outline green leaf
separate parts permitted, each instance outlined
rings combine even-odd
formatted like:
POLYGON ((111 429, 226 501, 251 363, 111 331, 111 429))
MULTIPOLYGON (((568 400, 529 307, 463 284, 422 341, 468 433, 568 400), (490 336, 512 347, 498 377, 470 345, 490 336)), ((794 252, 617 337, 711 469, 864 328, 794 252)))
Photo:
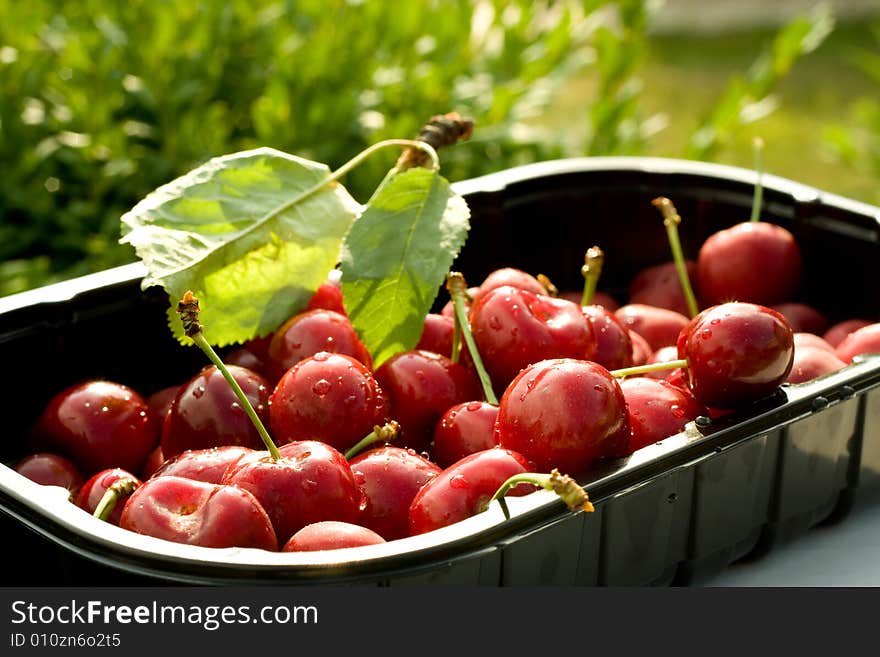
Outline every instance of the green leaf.
POLYGON ((340 246, 360 207, 341 185, 327 182, 330 172, 327 166, 268 148, 262 148, 218 157, 152 192, 122 217, 122 242, 131 243, 148 270, 141 287, 163 286, 172 300, 168 322, 179 341, 185 341, 174 307, 185 292, 190 289, 202 303, 201 319, 213 345, 224 346, 267 334, 305 306, 309 298, 338 262, 340 246))
POLYGON ((391 176, 371 199, 364 213, 357 220, 346 237, 341 252, 341 283, 347 311, 355 328, 372 356, 375 367, 394 354, 414 347, 420 337, 424 321, 454 260, 466 239, 470 215, 466 202, 452 191, 448 182, 434 170, 415 168, 391 176))

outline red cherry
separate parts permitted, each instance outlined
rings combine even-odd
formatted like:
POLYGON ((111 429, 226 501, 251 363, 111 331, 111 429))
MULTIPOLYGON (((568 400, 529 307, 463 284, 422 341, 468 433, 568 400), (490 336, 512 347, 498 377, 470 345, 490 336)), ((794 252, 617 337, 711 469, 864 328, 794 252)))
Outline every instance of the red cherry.
POLYGON ((428 351, 408 350, 396 354, 384 362, 375 372, 375 377, 389 401, 389 417, 400 424, 399 444, 422 452, 429 448, 435 427, 441 415, 449 408, 458 403, 482 398, 482 390, 476 375, 461 363, 454 362, 448 357, 428 351))
POLYGON ((424 319, 423 330, 415 349, 429 351, 449 357, 452 351, 454 328, 454 317, 437 313, 428 313, 424 319))
POLYGON ((678 358, 687 359, 686 375, 689 387, 695 397, 708 408, 730 409, 769 395, 787 378, 793 364, 794 350, 793 332, 784 317, 776 311, 761 305, 739 302, 731 302, 708 308, 699 313, 681 333, 678 342, 678 358))
POLYGON ((357 523, 373 530, 388 540, 403 538, 409 534, 409 509, 413 498, 423 485, 441 472, 441 466, 410 449, 387 445, 362 453, 350 460, 350 466, 357 482, 366 497, 367 501, 357 523))
MULTIPOLYGON (((689 316, 690 310, 681 282, 675 262, 667 262, 661 264, 650 266, 640 270, 632 280, 628 288, 628 299, 630 304, 638 304, 659 307, 675 311, 682 315, 689 316)), ((693 287, 698 275, 697 261, 685 260, 685 266, 690 283, 693 287)), ((693 289, 694 294, 698 296, 698 289, 693 289)))
POLYGON ((592 358, 596 350, 596 339, 592 325, 586 318, 580 305, 570 301, 534 293, 509 286, 500 286, 489 291, 472 305, 469 320, 474 341, 488 375, 497 393, 501 394, 521 369, 533 363, 550 358, 592 358))
MULTIPOLYGON (((468 518, 482 511, 504 482, 512 476, 531 471, 531 464, 527 458, 512 450, 495 447, 470 455, 448 467, 425 484, 413 498, 409 511, 409 534, 415 535, 434 530, 468 518)), ((529 484, 519 484, 507 494, 522 495, 535 491, 535 487, 529 484)))
POLYGON ((687 423, 706 413, 706 409, 688 392, 666 381, 643 377, 626 377, 620 383, 627 405, 631 429, 630 450, 634 451, 682 431, 687 423))
POLYGON ((266 377, 266 369, 265 360, 247 347, 241 347, 231 351, 223 357, 223 362, 227 365, 234 365, 248 369, 261 375, 266 377))
POLYGON ((91 380, 76 384, 55 395, 44 409, 34 428, 30 443, 35 451, 57 452, 71 459, 86 477, 106 468, 119 467, 136 472, 140 470, 148 455, 158 443, 159 424, 145 398, 128 386, 111 381, 91 380))
POLYGON ((368 351, 361 341, 347 316, 335 311, 323 309, 315 309, 300 313, 289 319, 275 332, 267 350, 266 371, 270 382, 277 382, 286 371, 298 362, 319 352, 338 353, 354 357, 372 370, 372 360, 368 351))
POLYGON ((82 485, 85 480, 78 466, 69 459, 58 454, 45 452, 27 455, 15 464, 14 469, 17 473, 39 484, 66 488, 71 494, 75 494, 82 485))
POLYGON ((484 401, 471 401, 453 405, 441 416, 434 430, 431 454, 434 461, 442 467, 446 467, 472 453, 493 447, 497 444, 494 428, 498 413, 498 406, 484 401))
POLYGON ((349 355, 325 352, 320 352, 296 363, 282 376, 271 395, 269 402, 269 423, 276 442, 281 444, 305 438, 323 441, 341 451, 347 450, 388 419, 388 402, 373 373, 361 362, 349 355))
MULTIPOLYGON (((674 360, 678 360, 678 350, 676 345, 671 345, 661 348, 654 352, 648 360, 646 364, 664 363, 669 362, 674 360)), ((643 376, 660 380, 668 379, 670 370, 658 370, 651 372, 646 372, 643 376)))
MULTIPOLYGON (((240 445, 254 449, 263 449, 262 439, 241 404, 232 388, 216 366, 210 365, 203 368, 180 388, 165 419, 161 433, 161 445, 165 459, 172 458, 187 450, 200 449, 225 445, 240 445)), ((263 376, 246 368, 230 365, 226 367, 242 389, 259 417, 265 423, 269 417, 269 384, 263 376)))
POLYGON ((176 476, 211 483, 220 483, 228 467, 244 456, 255 450, 239 445, 224 445, 220 446, 185 451, 162 463, 151 476, 176 476))
POLYGON ((654 352, 647 340, 636 331, 630 329, 628 332, 633 346, 633 355, 632 353, 633 366, 637 366, 646 364, 652 356, 654 352))
POLYGON ((140 477, 143 480, 149 479, 166 460, 162 451, 161 445, 158 445, 148 456, 141 470, 140 477))
POLYGON ((500 446, 520 453, 534 463, 539 470, 548 472, 554 468, 574 476, 584 472, 600 458, 621 456, 628 453, 630 428, 625 399, 618 382, 607 369, 594 362, 574 359, 550 359, 533 364, 523 369, 506 390, 500 401, 495 431, 500 446))
POLYGON ((821 335, 829 326, 828 321, 825 315, 812 306, 799 302, 784 302, 770 306, 781 313, 786 319, 794 332, 806 332, 821 335))
POLYGON ((594 304, 582 307, 582 311, 592 326, 597 346, 592 359, 610 370, 626 368, 633 366, 633 344, 630 332, 612 311, 602 306, 594 304))
POLYGON ((702 245, 697 256, 698 270, 697 283, 704 305, 709 306, 731 301, 749 302, 762 305, 770 305, 784 302, 792 298, 800 285, 802 274, 802 259, 798 245, 793 235, 783 227, 763 221, 747 221, 717 232, 709 236, 702 245))
POLYGON ((652 353, 665 346, 675 345, 680 331, 689 323, 688 317, 678 312, 664 308, 642 304, 634 304, 630 303, 620 307, 615 313, 617 317, 629 330, 637 332, 648 342, 652 353))
POLYGON ((162 388, 154 392, 147 397, 147 402, 156 417, 162 422, 170 409, 171 405, 179 390, 180 385, 174 385, 162 388))
POLYGON ((536 294, 546 295, 548 291, 545 285, 540 282, 538 278, 520 269, 512 267, 504 267, 491 272, 471 294, 472 303, 476 303, 491 290, 504 286, 510 286, 536 294))
POLYGON ((90 514, 94 513, 108 489, 117 482, 122 480, 132 482, 134 487, 131 492, 120 494, 117 498, 113 509, 105 520, 115 525, 119 525, 124 505, 131 496, 134 489, 142 485, 141 480, 130 472, 120 468, 111 468, 100 471, 87 480, 80 489, 75 500, 76 505, 90 514))
MULTIPOLYGON (((608 292, 599 290, 595 290, 592 294, 591 305, 601 306, 609 311, 613 312, 622 305, 613 295, 608 292)), ((583 299, 583 290, 567 290, 559 293, 557 297, 569 300, 580 305, 583 299)))
POLYGON ((811 347, 823 349, 834 354, 835 348, 823 338, 815 334, 807 332, 799 332, 795 331, 793 335, 794 344, 796 350, 803 347, 811 347))
POLYGON ((791 371, 786 379, 787 383, 793 384, 807 382, 824 375, 838 370, 848 365, 833 352, 820 347, 810 346, 800 346, 795 348, 794 360, 791 371))
POLYGON ((351 523, 336 521, 321 521, 305 526, 294 534, 282 547, 281 552, 297 552, 306 551, 329 550, 385 543, 385 539, 375 532, 365 527, 351 523))
POLYGON ((341 286, 338 280, 334 278, 326 281, 320 285, 308 302, 305 311, 318 309, 331 310, 346 316, 348 314, 344 305, 343 295, 341 286))
POLYGON ((836 355, 844 362, 850 364, 857 355, 871 353, 880 353, 880 323, 872 323, 857 329, 849 334, 836 346, 835 351, 836 355))
POLYGON ((209 547, 251 547, 274 551, 278 550, 278 542, 266 511, 250 492, 240 487, 214 484, 181 477, 168 476, 153 478, 136 489, 123 507, 119 525, 123 528, 142 534, 179 543, 209 547))
POLYGON ((314 440, 299 440, 278 447, 281 459, 275 460, 266 451, 255 451, 242 457, 228 467, 221 483, 249 491, 260 503, 268 514, 275 532, 282 544, 303 527, 325 519, 356 523, 363 506, 365 499, 343 454, 326 443, 314 440))
POLYGON ((859 318, 853 318, 837 322, 821 335, 828 343, 835 347, 849 334, 858 329, 873 323, 867 319, 859 318))

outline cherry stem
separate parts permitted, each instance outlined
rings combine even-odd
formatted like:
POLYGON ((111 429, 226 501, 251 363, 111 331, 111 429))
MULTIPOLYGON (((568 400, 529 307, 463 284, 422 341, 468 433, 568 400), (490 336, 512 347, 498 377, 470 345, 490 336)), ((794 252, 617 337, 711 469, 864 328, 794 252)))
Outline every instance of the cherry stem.
POLYGON ((480 380, 487 402, 495 406, 499 404, 489 376, 483 364, 470 329, 465 306, 465 300, 467 289, 464 277, 460 272, 450 272, 447 276, 447 287, 453 302, 456 321, 460 328, 462 335, 467 346, 480 380))
POLYGON ((392 442, 399 435, 399 423, 393 420, 383 425, 375 425, 373 431, 363 438, 343 454, 346 460, 350 460, 356 456, 368 447, 376 443, 381 442, 386 444, 392 442))
POLYGON ((497 501, 501 507, 506 519, 510 520, 510 513, 505 498, 506 493, 515 486, 523 483, 535 485, 555 493, 563 500, 571 511, 583 511, 590 512, 594 511, 594 507, 590 501, 587 493, 572 477, 560 473, 555 467, 550 474, 542 473, 520 473, 512 476, 503 483, 486 505, 487 507, 493 501, 497 501))
POLYGON ((653 372, 669 370, 681 368, 686 368, 688 363, 686 359, 678 359, 669 361, 653 363, 626 368, 622 368, 610 371, 611 375, 617 378, 621 378, 653 372))
POLYGON ((753 201, 750 221, 755 222, 759 221, 762 207, 763 191, 763 186, 762 182, 763 174, 763 162, 762 155, 764 142, 760 137, 756 137, 753 143, 754 149, 754 158, 757 175, 754 191, 753 201))
POLYGON ((123 477, 112 484, 106 489, 101 499, 93 512, 93 516, 102 520, 107 521, 114 510, 118 501, 121 497, 132 493, 139 487, 140 483, 138 480, 130 477, 123 477))
POLYGON ((559 292, 558 289, 549 277, 543 274, 537 274, 536 278, 538 281, 544 288, 547 295, 553 297, 558 297, 559 292))
POLYGON ((582 306, 588 306, 592 304, 604 262, 604 253, 600 247, 596 246, 592 246, 585 252, 584 264, 580 270, 584 279, 584 284, 581 303, 582 306))
POLYGON ((678 232, 678 227, 681 222, 681 218, 671 200, 665 197, 657 197, 651 203, 660 210, 663 217, 667 235, 675 265, 691 318, 698 314, 699 308, 688 274, 685 259, 678 232))
POLYGON ((252 405, 250 401, 222 360, 217 354, 204 336, 204 328, 198 320, 199 310, 198 299, 188 290, 178 305, 177 311, 180 316, 185 333, 202 351, 217 368, 229 384, 256 429, 273 460, 277 461, 282 458, 278 449, 252 405))

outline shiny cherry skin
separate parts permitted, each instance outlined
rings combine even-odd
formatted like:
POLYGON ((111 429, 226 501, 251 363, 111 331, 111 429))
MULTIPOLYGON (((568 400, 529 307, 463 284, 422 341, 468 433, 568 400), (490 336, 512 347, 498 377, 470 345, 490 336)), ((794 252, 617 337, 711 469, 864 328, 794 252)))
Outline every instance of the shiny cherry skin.
POLYGON ((540 282, 537 277, 515 267, 504 267, 492 271, 471 294, 472 302, 477 302, 490 291, 498 287, 509 286, 528 291, 534 294, 547 295, 548 291, 545 285, 540 282))
POLYGON ((329 550, 386 543, 385 539, 377 533, 368 528, 352 523, 336 521, 321 521, 305 526, 293 535, 281 548, 281 552, 295 552, 329 550))
MULTIPOLYGON (((240 445, 254 449, 263 449, 263 441, 228 382, 216 366, 208 365, 203 368, 185 384, 181 386, 162 425, 161 442, 164 458, 170 459, 187 450, 201 449, 225 445, 240 445)), ((268 422, 270 388, 267 380, 257 373, 239 366, 228 365, 227 369, 242 389, 262 422, 268 422)))
POLYGON ((695 398, 707 407, 729 410, 770 395, 785 381, 792 367, 794 355, 793 333, 784 316, 768 307, 744 302, 729 302, 708 308, 699 313, 681 333, 678 342, 678 358, 687 359, 686 375, 688 386, 695 398))
POLYGON ((375 372, 375 377, 389 401, 389 417, 400 424, 399 438, 394 443, 420 451, 425 451, 429 449, 435 427, 441 415, 450 407, 458 403, 482 398, 482 391, 476 374, 460 362, 453 362, 450 358, 433 352, 418 350, 409 350, 399 352, 383 362, 375 372))
POLYGON ((305 358, 312 356, 320 352, 328 352, 344 354, 355 358, 371 369, 373 365, 371 356, 359 338, 348 316, 332 310, 318 308, 302 312, 289 319, 276 330, 267 350, 266 363, 266 372, 270 382, 277 382, 289 368, 305 358))
POLYGON ((478 351, 497 395, 501 395, 506 387, 523 368, 533 363, 550 358, 593 358, 597 343, 592 325, 585 316, 580 305, 568 300, 548 296, 508 286, 501 286, 491 290, 472 305, 469 318, 471 331, 478 351))
MULTIPOLYGON (((143 482, 135 475, 121 468, 109 468, 95 474, 86 481, 80 489, 75 499, 75 504, 90 514, 94 513, 108 489, 115 483, 121 480, 130 480, 137 489, 143 482)), ((120 494, 117 498, 114 507, 105 521, 118 526, 120 522, 122 511, 127 500, 131 497, 132 492, 120 494)))
POLYGON ((215 447, 187 450, 165 461, 152 473, 151 477, 160 476, 177 476, 212 483, 220 483, 229 466, 255 450, 241 445, 224 445, 215 447))
POLYGON ((431 351, 448 357, 451 356, 454 332, 454 317, 450 315, 444 315, 440 313, 428 313, 424 319, 422 332, 418 341, 414 348, 420 350, 431 351))
POLYGON ((617 317, 613 311, 599 305, 592 304, 581 308, 583 313, 591 324, 596 338, 596 350, 591 359, 610 370, 632 367, 633 363, 633 344, 630 332, 617 317))
MULTIPOLYGON (((615 296, 608 292, 601 290, 596 290, 593 293, 590 305, 598 305, 612 312, 619 308, 621 304, 615 296)), ((581 305, 583 298, 583 290, 566 290, 559 293, 557 297, 569 300, 581 305)))
MULTIPOLYGON (((678 354, 677 345, 668 345, 657 350, 648 359, 646 364, 653 364, 666 363, 674 360, 678 360, 678 354)), ((669 378, 670 370, 657 370, 652 372, 646 372, 643 376, 661 380, 669 378)))
POLYGON ((86 481, 79 468, 73 461, 59 454, 44 452, 40 452, 25 456, 15 464, 13 469, 19 474, 39 484, 66 488, 73 496, 86 481))
POLYGON ((595 362, 575 359, 548 359, 528 366, 514 380, 501 397, 495 431, 500 446, 520 453, 533 462, 540 471, 547 472, 554 468, 572 476, 579 476, 599 459, 620 457, 628 454, 630 430, 626 402, 617 379, 605 368, 595 362))
POLYGON ((794 331, 793 336, 795 348, 796 350, 803 347, 810 347, 819 348, 834 353, 835 349, 830 343, 821 336, 811 333, 794 331))
POLYGON ((652 356, 654 352, 647 340, 636 331, 630 329, 628 332, 633 346, 633 351, 632 356, 633 366, 637 366, 646 364, 652 356))
POLYGON ((166 460, 162 451, 161 445, 159 445, 151 451, 143 465, 140 474, 140 478, 144 480, 148 479, 164 464, 166 460))
POLYGON ((857 329, 846 336, 835 348, 836 355, 844 362, 848 364, 852 362, 855 357, 862 354, 873 353, 880 353, 880 323, 872 323, 857 329))
POLYGON ((785 382, 794 384, 806 382, 846 367, 847 363, 838 357, 835 352, 816 346, 803 345, 795 347, 794 362, 791 370, 785 382))
POLYGON ((392 445, 386 445, 359 454, 350 460, 350 465, 355 478, 367 499, 357 523, 374 531, 387 540, 392 540, 405 537, 409 532, 409 510, 411 502, 419 490, 442 470, 438 464, 413 450, 392 445))
POLYGON ((170 409, 174 399, 179 391, 180 385, 172 385, 160 389, 152 393, 146 398, 149 405, 154 414, 161 422, 167 414, 170 409))
POLYGON ((256 451, 237 460, 226 470, 221 483, 250 491, 266 511, 281 545, 299 530, 310 523, 327 520, 356 523, 366 501, 343 454, 326 443, 314 440, 299 440, 278 447, 281 457, 277 462, 267 451, 256 451))
POLYGON ((788 301, 793 297, 801 284, 803 264, 799 247, 793 235, 783 227, 764 221, 747 221, 713 233, 702 244, 697 255, 698 273, 696 280, 703 305, 710 306, 732 301, 748 302, 767 306, 788 301))
POLYGON ((821 336, 824 339, 835 348, 849 334, 858 329, 873 323, 873 322, 863 318, 849 318, 836 323, 827 329, 821 336))
POLYGON ((805 332, 820 335, 830 326, 827 318, 824 314, 814 307, 808 304, 800 302, 784 302, 771 306, 773 309, 781 313, 786 319, 794 332, 805 332))
POLYGON ((150 479, 135 490, 123 507, 119 525, 123 528, 137 533, 178 543, 213 548, 236 547, 250 547, 273 551, 278 551, 278 541, 267 512, 250 492, 240 487, 214 484, 181 477, 169 476, 150 479))
POLYGON ((494 428, 498 413, 498 406, 485 401, 470 401, 453 405, 441 416, 435 427, 430 451, 432 459, 442 467, 446 467, 468 455, 497 445, 497 439, 494 432, 494 428))
POLYGON ((320 309, 334 311, 343 315, 347 315, 340 283, 336 278, 326 281, 321 284, 309 300, 306 307, 305 311, 320 309))
MULTIPOLYGON (((489 501, 505 481, 515 475, 533 471, 531 462, 521 454, 509 449, 494 447, 470 455, 451 465, 424 485, 414 497, 409 510, 409 535, 416 535, 444 527, 463 520, 484 511, 489 501)), ((535 486, 528 484, 520 484, 509 490, 508 495, 523 495, 535 491, 535 486)))
POLYGON ((373 374, 363 363, 348 355, 328 352, 320 352, 298 362, 285 372, 272 392, 269 402, 269 425, 276 443, 281 444, 301 439, 320 440, 344 452, 373 431, 376 425, 382 425, 388 420, 389 408, 387 398, 373 374))
MULTIPOLYGON (((672 261, 644 268, 637 273, 628 286, 628 302, 632 303, 659 307, 675 311, 683 315, 688 316, 690 312, 689 306, 682 287, 676 264, 672 261)), ((692 288, 696 288, 698 269, 696 261, 692 260, 685 260, 686 271, 692 288)), ((698 289, 693 289, 695 296, 699 296, 698 289)))
POLYGON ((223 358, 223 362, 227 365, 234 365, 248 369, 259 374, 264 377, 267 377, 265 359, 247 347, 239 347, 226 354, 223 358))
POLYGON ((689 322, 689 318, 681 313, 664 308, 643 304, 630 303, 620 307, 615 313, 617 317, 627 328, 636 332, 648 342, 652 353, 665 346, 676 344, 679 333, 689 322))
POLYGON ((91 380, 76 384, 55 395, 44 409, 34 428, 31 438, 32 451, 47 451, 59 453, 71 459, 86 477, 106 468, 119 467, 138 473, 149 454, 159 442, 159 422, 143 396, 128 386, 113 381, 91 380))
POLYGON ((636 376, 624 378, 620 383, 627 405, 631 430, 629 450, 634 451, 682 431, 687 423, 693 421, 697 416, 706 414, 706 409, 688 392, 665 381, 646 377, 636 376))

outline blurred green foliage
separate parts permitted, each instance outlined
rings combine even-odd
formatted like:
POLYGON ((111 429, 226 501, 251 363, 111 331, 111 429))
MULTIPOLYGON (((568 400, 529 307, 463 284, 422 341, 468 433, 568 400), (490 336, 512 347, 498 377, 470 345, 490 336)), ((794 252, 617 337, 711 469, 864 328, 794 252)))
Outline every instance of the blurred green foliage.
MULTIPOLYGON (((150 191, 214 156, 259 146, 270 146, 337 167, 368 145, 386 138, 413 137, 431 115, 454 110, 475 119, 475 137, 441 154, 445 177, 456 180, 535 160, 574 155, 639 154, 651 133, 651 120, 640 115, 641 70, 651 17, 647 0, 519 1, 428 0, 388 3, 359 0, 178 0, 132 0, 127 3, 0 0, 0 295, 135 260, 132 250, 118 244, 119 217, 150 191), (583 74, 597 77, 596 89, 577 115, 566 117, 561 129, 551 130, 541 121, 566 83, 583 74)), ((830 16, 813 16, 782 32, 768 52, 758 56, 771 67, 733 88, 723 99, 729 109, 706 116, 701 147, 708 152, 749 116, 745 109, 763 101, 796 60, 830 28, 830 16)), ((344 183, 358 200, 365 200, 397 156, 376 157, 350 174, 344 183)))
MULTIPOLYGON (((874 42, 869 46, 852 46, 847 52, 849 62, 852 67, 863 72, 870 82, 873 93, 855 98, 848 108, 849 121, 845 123, 840 122, 827 126, 823 133, 824 142, 839 162, 875 178, 880 177, 880 21, 870 26, 874 42)), ((865 200, 880 205, 880 186, 875 185, 871 196, 865 200)))

